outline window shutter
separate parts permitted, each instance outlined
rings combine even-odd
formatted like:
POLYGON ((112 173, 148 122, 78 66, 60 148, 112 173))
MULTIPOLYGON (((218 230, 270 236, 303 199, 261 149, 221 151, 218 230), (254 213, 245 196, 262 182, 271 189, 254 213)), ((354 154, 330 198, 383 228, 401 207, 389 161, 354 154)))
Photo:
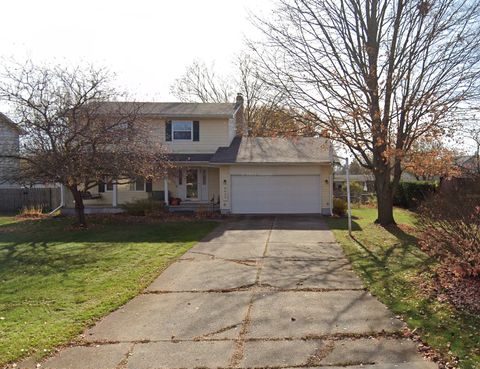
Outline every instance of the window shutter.
POLYGON ((193 121, 193 141, 199 141, 199 121, 193 121))
POLYGON ((98 192, 100 193, 104 193, 105 191, 105 183, 103 181, 99 181, 98 184, 98 192))
POLYGON ((148 179, 146 182, 146 184, 145 189, 146 187, 146 192, 152 192, 152 179, 148 179))
POLYGON ((171 120, 167 121, 166 120, 165 127, 165 135, 166 141, 172 141, 172 124, 171 120))

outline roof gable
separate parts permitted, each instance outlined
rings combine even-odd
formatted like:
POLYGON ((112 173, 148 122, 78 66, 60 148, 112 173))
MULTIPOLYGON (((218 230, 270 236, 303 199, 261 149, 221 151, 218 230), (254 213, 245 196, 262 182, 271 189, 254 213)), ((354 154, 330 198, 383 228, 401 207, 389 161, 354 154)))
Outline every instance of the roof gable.
POLYGON ((4 114, 0 112, 0 124, 3 124, 8 126, 14 130, 19 134, 23 133, 22 132, 22 129, 15 123, 9 118, 4 114))

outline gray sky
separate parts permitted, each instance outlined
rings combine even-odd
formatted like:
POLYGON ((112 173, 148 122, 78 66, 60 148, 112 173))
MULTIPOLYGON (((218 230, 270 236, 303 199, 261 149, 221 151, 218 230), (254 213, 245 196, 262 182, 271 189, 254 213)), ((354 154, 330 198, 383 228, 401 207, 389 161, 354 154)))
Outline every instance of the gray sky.
MULTIPOLYGON (((74 65, 89 63, 108 68, 117 74, 118 87, 127 91, 137 100, 152 101, 175 101, 174 97, 170 95, 169 89, 173 81, 182 75, 186 66, 199 59, 214 65, 218 74, 236 73, 231 59, 244 48, 244 37, 257 38, 259 34, 249 21, 249 13, 268 17, 276 0, 88 0, 77 1, 69 0, 4 0, 2 4, 2 20, 0 24, 0 58, 14 59, 20 62, 31 59, 35 62, 51 62, 74 65)), ((471 150, 471 142, 467 139, 467 146, 471 150)))
POLYGON ((169 93, 169 88, 174 79, 182 74, 186 66, 196 59, 213 62, 220 73, 232 72, 232 59, 243 47, 244 37, 256 36, 256 31, 248 20, 249 12, 267 15, 272 6, 272 0, 184 0, 180 1, 150 0, 86 0, 80 1, 62 0, 9 0, 2 3, 2 21, 0 25, 0 57, 13 58, 18 61, 30 59, 36 62, 52 62, 72 64, 87 63, 108 67, 116 73, 119 85, 139 100, 171 101, 175 99, 169 93))

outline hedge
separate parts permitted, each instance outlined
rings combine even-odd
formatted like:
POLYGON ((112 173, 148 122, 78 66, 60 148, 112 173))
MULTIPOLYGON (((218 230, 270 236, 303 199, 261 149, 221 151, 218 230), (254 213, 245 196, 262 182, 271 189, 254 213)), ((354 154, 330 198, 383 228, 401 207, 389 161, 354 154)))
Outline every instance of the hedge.
POLYGON ((421 202, 428 198, 431 194, 435 193, 437 188, 437 184, 433 182, 419 181, 417 182, 400 182, 396 190, 394 197, 394 205, 404 207, 409 209, 417 207, 421 202))

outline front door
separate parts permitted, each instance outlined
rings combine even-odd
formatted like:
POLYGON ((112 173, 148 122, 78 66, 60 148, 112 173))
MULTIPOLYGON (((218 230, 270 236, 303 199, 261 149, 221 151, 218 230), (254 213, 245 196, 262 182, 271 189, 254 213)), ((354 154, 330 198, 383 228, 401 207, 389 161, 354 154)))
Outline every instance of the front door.
POLYGON ((185 174, 186 194, 186 198, 189 200, 197 200, 199 197, 199 181, 198 183, 199 176, 198 174, 199 170, 197 169, 187 169, 185 174))
POLYGON ((178 189, 177 196, 184 200, 193 201, 197 200, 204 201, 208 201, 208 188, 207 184, 208 180, 208 172, 206 168, 184 168, 179 170, 178 176, 177 189, 178 189))

